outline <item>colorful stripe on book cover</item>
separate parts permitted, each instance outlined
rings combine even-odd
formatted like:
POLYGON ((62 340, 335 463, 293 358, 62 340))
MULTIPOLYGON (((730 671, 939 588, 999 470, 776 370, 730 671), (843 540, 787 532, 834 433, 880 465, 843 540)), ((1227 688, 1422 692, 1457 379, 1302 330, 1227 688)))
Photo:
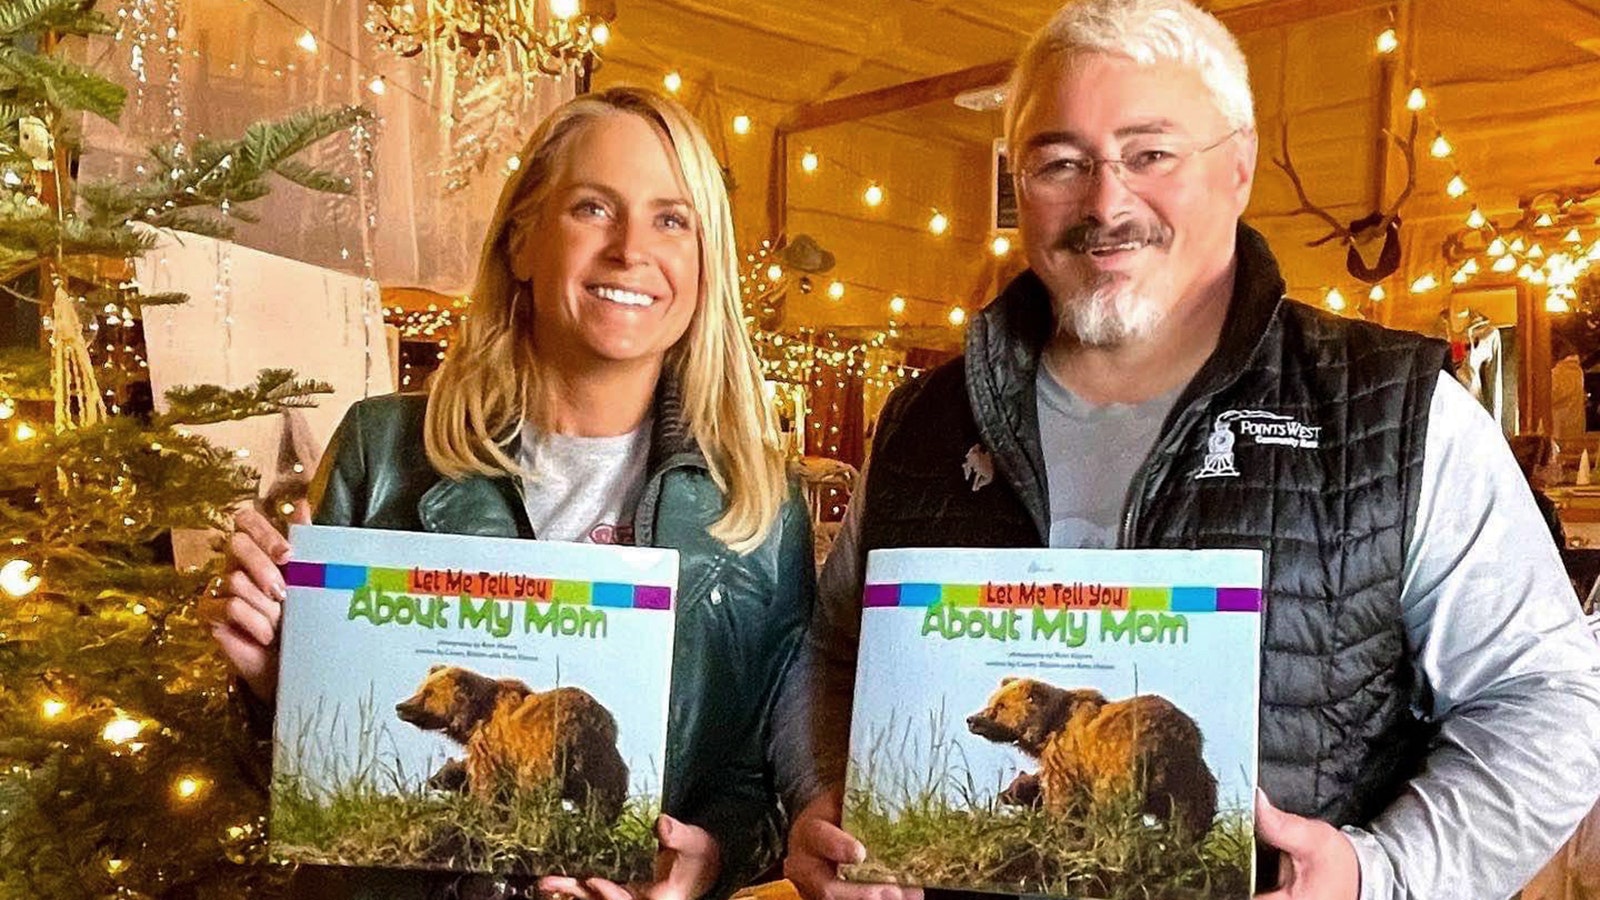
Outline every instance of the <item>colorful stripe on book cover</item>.
POLYGON ((1262 600, 1260 588, 1197 586, 1128 586, 1076 583, 993 583, 964 585, 929 583, 878 583, 866 585, 863 598, 864 608, 925 608, 934 606, 982 608, 1040 608, 1078 610, 1124 610, 1181 613, 1224 612, 1260 612, 1262 600))
POLYGON ((413 568, 384 568, 356 565, 291 561, 283 570, 288 586, 348 590, 364 588, 399 594, 443 596, 466 596, 483 599, 547 602, 610 608, 668 610, 672 608, 672 587, 624 583, 557 580, 520 574, 413 568))

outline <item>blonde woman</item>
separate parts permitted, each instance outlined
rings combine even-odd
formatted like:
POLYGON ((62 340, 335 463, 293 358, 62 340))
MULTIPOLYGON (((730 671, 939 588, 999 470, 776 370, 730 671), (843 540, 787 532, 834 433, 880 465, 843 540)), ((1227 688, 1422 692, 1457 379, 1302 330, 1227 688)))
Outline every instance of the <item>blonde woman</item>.
MULTIPOLYGON (((773 418, 762 398, 759 363, 742 328, 732 224, 720 168, 702 132, 680 106, 650 92, 616 89, 575 99, 553 112, 520 153, 523 164, 504 189, 483 249, 470 317, 427 396, 384 396, 356 403, 336 432, 310 492, 318 524, 671 547, 680 551, 680 594, 657 883, 637 890, 653 900, 725 896, 775 858, 782 830, 765 749, 772 698, 809 614, 814 586, 809 518, 787 484, 773 418)), ((225 658, 255 699, 271 701, 277 679, 276 637, 289 545, 258 513, 244 512, 229 546, 234 565, 205 611, 225 658)), ((304 871, 298 896, 479 896, 416 873, 304 871)), ((623 900, 629 891, 605 881, 545 878, 540 888, 594 900, 623 900)))

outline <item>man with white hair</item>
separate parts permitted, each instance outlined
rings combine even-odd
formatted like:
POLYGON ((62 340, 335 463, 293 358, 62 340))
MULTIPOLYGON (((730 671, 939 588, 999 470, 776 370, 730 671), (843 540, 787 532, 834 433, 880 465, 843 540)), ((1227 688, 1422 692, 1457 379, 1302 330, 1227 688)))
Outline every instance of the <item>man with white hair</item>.
POLYGON ((1244 58, 1226 28, 1185 0, 1082 0, 1065 6, 1019 58, 1008 97, 1006 128, 1015 168, 1022 238, 1030 266, 969 326, 964 357, 897 391, 881 417, 869 474, 825 570, 809 650, 782 695, 775 749, 794 817, 786 873, 810 900, 879 900, 916 891, 842 883, 835 868, 867 852, 838 826, 865 552, 893 546, 1258 547, 1266 553, 1260 720, 1259 838, 1279 853, 1264 896, 1277 900, 1508 897, 1555 851, 1600 793, 1600 656, 1584 631, 1558 556, 1495 424, 1442 369, 1447 353, 1438 341, 1335 317, 1284 298, 1284 282, 1263 237, 1239 221, 1252 189, 1258 143, 1244 58))

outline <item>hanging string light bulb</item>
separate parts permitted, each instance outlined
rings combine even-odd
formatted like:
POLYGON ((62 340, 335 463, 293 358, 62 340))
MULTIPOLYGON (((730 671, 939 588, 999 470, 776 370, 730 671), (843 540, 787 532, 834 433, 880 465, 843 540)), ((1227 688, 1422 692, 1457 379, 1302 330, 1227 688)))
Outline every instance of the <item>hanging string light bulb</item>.
POLYGON ((37 589, 41 580, 39 576, 31 574, 33 566, 30 561, 19 559, 13 559, 0 566, 0 589, 13 598, 26 597, 37 589))

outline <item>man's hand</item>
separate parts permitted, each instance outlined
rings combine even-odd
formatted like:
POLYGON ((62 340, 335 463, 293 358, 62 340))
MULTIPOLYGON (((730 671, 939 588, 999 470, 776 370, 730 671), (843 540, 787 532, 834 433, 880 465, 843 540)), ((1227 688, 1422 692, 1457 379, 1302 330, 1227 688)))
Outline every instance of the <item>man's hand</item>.
POLYGON ((720 851, 716 841, 705 829, 683 823, 666 815, 660 815, 656 825, 659 848, 655 863, 655 881, 651 884, 629 888, 601 878, 578 879, 564 876, 548 876, 540 879, 538 885, 541 892, 566 895, 581 900, 696 900, 714 885, 720 872, 720 851))
POLYGON ((842 807, 842 788, 833 788, 820 795, 799 812, 791 827, 787 853, 784 863, 784 873, 805 900, 923 900, 922 888, 885 885, 852 884, 838 879, 838 865, 862 862, 866 857, 865 846, 839 827, 842 807))
POLYGON ((1360 870, 1354 847, 1343 833, 1326 823, 1280 811, 1269 802, 1264 792, 1257 790, 1255 809, 1257 837, 1264 843, 1279 850, 1281 854, 1278 883, 1275 890, 1256 896, 1256 900, 1357 900, 1360 887, 1360 870))

